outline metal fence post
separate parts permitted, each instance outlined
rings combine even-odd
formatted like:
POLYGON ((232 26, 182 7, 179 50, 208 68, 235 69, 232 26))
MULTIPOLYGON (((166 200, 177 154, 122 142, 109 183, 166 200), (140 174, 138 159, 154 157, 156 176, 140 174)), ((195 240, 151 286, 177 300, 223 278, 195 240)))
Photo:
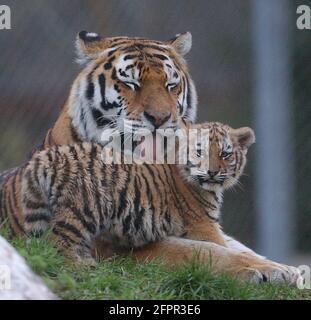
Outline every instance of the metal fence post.
POLYGON ((255 125, 257 136, 256 183, 256 201, 258 233, 258 251, 270 258, 283 261, 289 260, 293 247, 294 187, 293 156, 293 147, 292 143, 293 135, 293 121, 291 117, 292 100, 290 66, 290 51, 291 47, 290 38, 291 25, 290 12, 290 5, 288 0, 253 0, 252 7, 253 38, 255 73, 254 93, 255 105, 255 125))

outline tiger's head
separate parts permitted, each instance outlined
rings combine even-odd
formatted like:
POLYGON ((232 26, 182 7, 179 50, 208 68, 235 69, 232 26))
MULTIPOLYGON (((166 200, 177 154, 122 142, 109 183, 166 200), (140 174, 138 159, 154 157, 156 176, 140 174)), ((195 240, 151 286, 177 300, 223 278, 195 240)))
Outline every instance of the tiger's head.
POLYGON ((237 183, 244 170, 247 159, 246 157, 248 149, 255 141, 255 135, 252 129, 248 127, 243 127, 236 129, 224 124, 216 122, 205 122, 207 123, 190 125, 190 129, 197 130, 197 134, 189 138, 189 144, 195 144, 196 160, 194 164, 190 161, 185 165, 181 166, 184 177, 191 183, 197 184, 204 189, 212 191, 219 190, 219 188, 226 189, 231 187, 237 183))
POLYGON ((190 77, 183 57, 191 48, 192 38, 189 32, 178 35, 172 40, 165 42, 156 41, 140 38, 120 37, 102 38, 98 34, 81 31, 78 36, 76 44, 79 62, 86 65, 73 84, 69 100, 69 113, 74 127, 82 138, 100 143, 100 136, 104 129, 118 129, 120 133, 131 132, 141 129, 146 129, 153 132, 157 129, 174 129, 178 127, 178 119, 182 118, 188 122, 194 122, 196 114, 197 96, 193 82, 190 77))

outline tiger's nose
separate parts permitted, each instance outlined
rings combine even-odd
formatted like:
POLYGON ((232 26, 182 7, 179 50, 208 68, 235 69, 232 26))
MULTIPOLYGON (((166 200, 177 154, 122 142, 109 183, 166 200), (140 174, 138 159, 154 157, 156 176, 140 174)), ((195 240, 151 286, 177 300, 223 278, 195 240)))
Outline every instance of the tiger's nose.
POLYGON ((148 112, 144 111, 144 115, 145 117, 155 128, 156 129, 158 128, 166 122, 168 121, 171 116, 171 113, 163 113, 155 114, 148 112))
POLYGON ((208 170, 208 173, 211 178, 213 178, 220 172, 218 171, 212 171, 208 170))

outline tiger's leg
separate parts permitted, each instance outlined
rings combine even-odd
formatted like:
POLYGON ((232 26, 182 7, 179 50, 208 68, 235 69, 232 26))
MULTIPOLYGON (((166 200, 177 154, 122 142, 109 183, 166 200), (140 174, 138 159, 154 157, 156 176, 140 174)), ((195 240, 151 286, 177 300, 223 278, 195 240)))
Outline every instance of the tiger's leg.
POLYGON ((95 237, 96 229, 94 223, 87 221, 78 208, 71 208, 65 207, 64 209, 60 208, 56 210, 55 215, 51 223, 52 231, 52 239, 56 244, 59 251, 62 252, 70 263, 76 263, 84 265, 95 265, 96 261, 92 255, 91 243, 95 237))
POLYGON ((254 251, 243 244, 232 237, 227 235, 224 233, 223 232, 223 236, 225 240, 225 242, 227 247, 238 251, 241 252, 248 253, 258 257, 258 258, 265 259, 267 258, 263 256, 258 254, 254 251))
POLYGON ((140 249, 135 249, 131 255, 139 261, 149 261, 156 258, 161 258, 164 262, 170 266, 180 265, 192 259, 195 254, 201 262, 211 266, 213 272, 220 273, 224 272, 245 280, 257 283, 262 282, 281 282, 291 284, 295 284, 300 276, 299 270, 293 267, 285 266, 244 253, 210 242, 192 240, 174 237, 170 237, 159 242, 150 244, 140 249))
MULTIPOLYGON (((219 226, 219 224, 207 218, 205 219, 201 219, 194 224, 188 223, 185 229, 185 232, 182 236, 182 238, 191 239, 189 240, 207 241, 215 243, 224 246, 226 246, 224 235, 219 226)), ((130 251, 120 247, 116 243, 112 243, 102 236, 95 240, 93 251, 95 255, 101 257, 110 257, 114 255, 118 255, 126 253, 128 254, 130 251)), ((156 249, 162 245, 157 243, 148 246, 156 249)), ((139 248, 138 252, 145 252, 141 251, 139 248)), ((136 252, 137 248, 133 250, 136 252)))
POLYGON ((266 257, 259 255, 252 250, 233 238, 225 234, 221 229, 218 223, 217 223, 207 218, 202 221, 190 224, 187 225, 187 233, 185 236, 185 238, 202 241, 208 241, 216 243, 238 251, 248 253, 263 259, 266 257))
POLYGON ((24 221, 24 228, 27 233, 41 233, 45 231, 50 227, 50 223, 52 216, 48 203, 47 199, 46 194, 41 186, 41 184, 43 181, 42 175, 39 174, 39 169, 34 170, 32 166, 25 169, 21 183, 21 193, 20 197, 22 204, 22 210, 24 221))
MULTIPOLYGON (((224 236, 226 243, 227 247, 239 252, 242 253, 248 254, 261 260, 270 261, 266 257, 258 254, 254 251, 238 241, 230 236, 224 234, 224 236)), ((276 264, 282 267, 283 268, 292 270, 293 275, 297 275, 298 273, 298 279, 296 282, 297 284, 297 281, 303 281, 299 270, 295 267, 285 265, 280 263, 274 262, 276 264)))
POLYGON ((223 246, 227 246, 226 243, 224 235, 218 223, 218 222, 212 220, 207 217, 198 221, 191 221, 191 223, 187 223, 185 230, 186 232, 184 236, 183 234, 183 237, 188 239, 202 241, 207 241, 215 243, 223 246))
POLYGON ((32 233, 42 232, 48 229, 52 229, 52 238, 55 242, 58 249, 63 252, 70 261, 86 264, 94 264, 95 261, 91 254, 90 243, 96 231, 96 223, 88 221, 82 209, 79 209, 77 204, 73 206, 70 202, 70 197, 66 198, 62 204, 62 198, 58 197, 53 201, 48 201, 49 188, 44 188, 47 184, 45 179, 46 174, 44 165, 35 169, 31 166, 24 172, 22 187, 22 198, 25 232, 32 233))
POLYGON ((187 226, 187 233, 185 237, 189 239, 203 241, 208 241, 227 247, 232 250, 239 254, 243 254, 255 259, 256 264, 263 262, 270 263, 274 266, 282 270, 288 270, 291 279, 295 279, 300 273, 298 269, 296 268, 270 261, 264 257, 255 253, 255 252, 231 237, 227 236, 221 229, 218 223, 216 223, 207 218, 203 221, 198 222, 187 226))
POLYGON ((201 241, 208 241, 216 243, 237 251, 241 253, 246 253, 251 255, 260 259, 266 259, 265 257, 258 254, 254 251, 233 238, 225 234, 221 229, 218 223, 217 223, 206 217, 203 221, 194 221, 187 224, 187 232, 184 237, 188 239, 196 240, 201 241))

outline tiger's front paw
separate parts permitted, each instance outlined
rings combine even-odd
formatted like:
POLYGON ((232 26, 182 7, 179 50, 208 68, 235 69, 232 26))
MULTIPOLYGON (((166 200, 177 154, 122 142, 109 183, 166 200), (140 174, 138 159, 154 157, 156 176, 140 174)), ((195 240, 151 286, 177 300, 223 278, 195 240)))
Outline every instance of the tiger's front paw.
POLYGON ((296 285, 303 280, 299 269, 295 267, 274 263, 263 263, 265 264, 254 265, 244 268, 238 272, 238 276, 253 283, 260 283, 264 282, 277 283, 282 283, 292 285, 296 285))

